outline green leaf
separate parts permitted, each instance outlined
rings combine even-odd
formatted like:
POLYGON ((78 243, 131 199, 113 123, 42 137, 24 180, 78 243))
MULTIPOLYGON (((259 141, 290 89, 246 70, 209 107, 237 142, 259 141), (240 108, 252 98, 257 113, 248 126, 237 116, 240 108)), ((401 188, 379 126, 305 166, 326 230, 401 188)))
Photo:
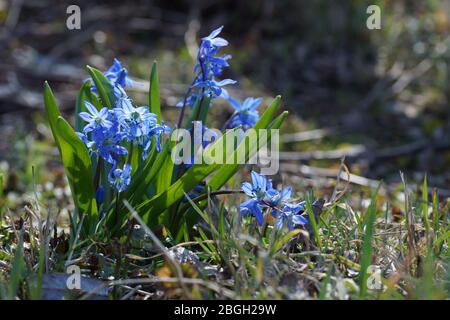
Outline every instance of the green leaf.
MULTIPOLYGON (((159 124, 161 121, 160 96, 159 89, 157 64, 158 63, 154 62, 152 67, 150 81, 150 92, 149 96, 150 110, 153 113, 157 115, 157 119, 159 124)), ((174 168, 174 165, 171 157, 166 157, 165 161, 162 166, 161 170, 159 170, 156 179, 156 184, 155 189, 157 194, 167 189, 171 184, 172 176, 174 168)), ((153 145, 152 149, 154 150, 156 146, 154 138, 153 140, 153 145)))
POLYGON ((100 97, 104 106, 109 108, 113 107, 116 100, 114 93, 114 89, 112 85, 108 79, 104 76, 102 72, 92 67, 86 66, 94 82, 100 97))
POLYGON ((361 269, 359 274, 360 296, 362 298, 364 298, 367 292, 368 268, 371 264, 372 260, 372 243, 374 227, 376 216, 377 211, 376 206, 376 198, 380 185, 379 185, 375 192, 374 191, 371 198, 371 202, 366 212, 365 217, 365 231, 360 262, 361 269))
POLYGON ((429 209, 428 200, 428 194, 427 179, 426 174, 423 181, 422 194, 422 209, 424 217, 424 223, 426 231, 427 241, 429 241, 430 227, 429 219, 428 214, 429 209))
POLYGON ((295 236, 299 234, 302 231, 299 229, 293 229, 295 230, 290 231, 287 233, 279 240, 273 245, 271 252, 273 254, 277 252, 290 240, 295 236))
POLYGON ((76 206, 77 206, 79 215, 86 213, 89 224, 96 221, 97 217, 97 210, 90 157, 87 149, 85 145, 79 138, 68 123, 62 117, 58 117, 57 124, 57 133, 61 151, 61 155, 65 170, 76 206))
POLYGON ((60 144, 59 146, 58 136, 56 132, 56 125, 58 117, 61 116, 60 112, 59 112, 55 98, 51 89, 47 81, 44 84, 44 103, 48 119, 52 133, 58 148, 61 154, 60 144))
POLYGON ((161 172, 161 168, 170 156, 171 152, 171 141, 168 141, 164 146, 160 153, 154 152, 150 153, 144 163, 139 167, 134 176, 130 186, 127 190, 125 194, 125 198, 134 206, 146 195, 146 191, 152 184, 158 173, 161 172))
POLYGON ((52 133, 60 153, 62 160, 72 193, 73 199, 77 210, 79 214, 86 213, 89 222, 97 220, 97 208, 95 200, 95 193, 93 185, 93 181, 91 163, 87 148, 79 138, 68 123, 62 118, 59 111, 53 94, 49 84, 45 81, 44 90, 44 102, 48 119, 52 133))
POLYGON ((317 245, 320 251, 322 248, 322 244, 320 234, 319 232, 318 221, 316 221, 316 217, 315 217, 313 208, 312 207, 313 199, 314 197, 312 193, 309 193, 306 198, 305 204, 307 211, 309 219, 309 222, 314 232, 314 237, 316 241, 317 245))
POLYGON ((157 66, 157 62, 155 61, 152 66, 151 74, 150 79, 150 88, 149 101, 150 111, 155 114, 157 115, 157 120, 159 124, 161 121, 160 97, 159 88, 159 83, 157 66))

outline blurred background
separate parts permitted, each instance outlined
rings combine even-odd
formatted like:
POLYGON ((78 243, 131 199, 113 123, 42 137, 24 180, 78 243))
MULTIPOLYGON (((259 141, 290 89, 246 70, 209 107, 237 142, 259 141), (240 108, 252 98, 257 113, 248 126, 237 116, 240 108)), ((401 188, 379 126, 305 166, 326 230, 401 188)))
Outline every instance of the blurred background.
MULTIPOLYGON (((265 97, 264 106, 277 94, 282 94, 284 105, 291 113, 283 129, 282 173, 286 176, 298 176, 297 184, 320 188, 333 187, 329 179, 337 176, 343 156, 356 185, 372 188, 380 180, 395 189, 400 180, 400 169, 413 182, 420 182, 427 172, 429 186, 437 187, 441 196, 450 196, 450 0, 341 1, 307 0, 285 1, 276 0, 234 1, 153 1, 149 0, 113 1, 0 0, 0 169, 5 178, 4 191, 12 202, 19 195, 30 190, 33 180, 32 167, 35 166, 35 178, 52 197, 63 200, 68 193, 58 155, 45 119, 42 97, 43 81, 49 81, 66 116, 72 119, 77 91, 87 76, 86 64, 106 71, 115 56, 124 64, 133 78, 142 81, 143 85, 130 91, 137 103, 145 104, 149 73, 153 60, 158 60, 164 117, 173 127, 178 110, 174 105, 181 99, 190 83, 199 39, 220 25, 225 25, 223 35, 231 44, 223 51, 234 55, 224 76, 237 80, 239 85, 231 89, 232 95, 241 99, 252 95, 265 97), (366 27, 367 7, 376 3, 381 9, 381 30, 370 30, 366 27), (77 4, 81 9, 81 30, 67 30, 67 6, 77 4)), ((212 110, 211 128, 233 113, 231 107, 221 100, 212 110)))

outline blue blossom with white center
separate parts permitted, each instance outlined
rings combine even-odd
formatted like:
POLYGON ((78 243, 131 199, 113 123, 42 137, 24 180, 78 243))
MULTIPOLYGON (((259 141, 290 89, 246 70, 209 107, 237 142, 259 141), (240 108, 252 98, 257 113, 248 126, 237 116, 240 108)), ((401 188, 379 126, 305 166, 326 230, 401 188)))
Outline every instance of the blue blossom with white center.
MULTIPOLYGON (((265 176, 261 175, 260 175, 254 171, 251 172, 252 183, 246 182, 245 181, 242 185, 242 189, 246 195, 252 198, 260 200, 260 199, 264 198, 265 194, 267 190, 268 182, 265 176)), ((269 181, 270 185, 272 184, 269 181)))
POLYGON ((292 230, 298 225, 303 225, 307 224, 307 220, 302 216, 298 213, 304 209, 305 202, 303 201, 297 204, 285 204, 281 212, 277 215, 276 226, 277 230, 281 230, 285 224, 288 230, 292 230))
POLYGON ((122 130, 124 130, 126 134, 128 140, 131 141, 140 137, 149 132, 152 127, 156 125, 157 121, 156 115, 149 112, 148 107, 135 107, 131 104, 125 104, 120 108, 113 108, 122 130))
POLYGON ((252 171, 252 183, 244 182, 241 187, 244 192, 250 199, 240 204, 240 212, 241 216, 254 216, 258 224, 262 225, 264 221, 264 210, 267 210, 276 220, 276 227, 279 229, 286 225, 289 230, 293 229, 297 225, 302 225, 307 223, 307 220, 298 214, 304 207, 304 201, 297 204, 292 204, 288 202, 291 198, 292 194, 292 188, 288 187, 281 190, 282 191, 273 188, 271 180, 262 175, 252 171))
POLYGON ((119 192, 123 192, 129 185, 131 181, 131 167, 128 163, 123 166, 123 169, 115 168, 109 173, 108 178, 109 183, 119 192))
POLYGON ((239 126, 242 126, 244 130, 251 128, 256 124, 260 117, 257 109, 261 102, 262 102, 262 98, 257 98, 247 97, 242 104, 232 98, 227 99, 231 105, 235 110, 234 114, 231 117, 227 124, 227 128, 235 128, 239 126))
POLYGON ((109 128, 114 124, 108 120, 109 112, 107 108, 103 108, 98 112, 97 108, 87 101, 85 101, 85 106, 89 112, 80 112, 79 115, 82 119, 88 123, 84 128, 84 133, 87 133, 95 129, 99 128, 103 128, 107 129, 109 128))
POLYGON ((290 187, 286 187, 288 188, 285 188, 280 191, 276 189, 272 188, 268 189, 265 194, 266 200, 269 206, 276 207, 280 206, 280 205, 285 203, 291 198, 292 194, 292 188, 290 187))

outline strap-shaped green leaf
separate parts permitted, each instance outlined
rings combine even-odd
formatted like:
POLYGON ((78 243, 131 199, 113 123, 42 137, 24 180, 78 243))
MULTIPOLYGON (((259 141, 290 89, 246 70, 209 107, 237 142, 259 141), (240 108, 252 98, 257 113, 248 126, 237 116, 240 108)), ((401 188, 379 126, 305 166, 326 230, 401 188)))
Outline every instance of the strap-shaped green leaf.
MULTIPOLYGON (((160 97, 159 88, 159 82, 158 75, 157 64, 158 63, 154 62, 152 67, 150 79, 150 92, 149 96, 150 110, 152 113, 156 114, 159 124, 161 121, 160 97)), ((173 162, 170 156, 167 156, 161 168, 157 173, 156 178, 155 192, 156 194, 160 193, 168 188, 171 184, 174 166, 173 162)), ((155 140, 153 138, 153 143, 152 150, 156 149, 155 140)))
POLYGON ((86 147, 66 121, 61 116, 51 89, 47 82, 45 82, 44 89, 44 102, 49 123, 53 135, 61 156, 62 160, 72 193, 75 205, 80 215, 86 213, 88 219, 92 219, 97 216, 97 209, 95 199, 95 193, 93 183, 92 171, 90 158, 86 147))
POLYGON ((150 86, 149 103, 150 111, 155 114, 157 115, 157 119, 159 124, 161 121, 160 96, 159 89, 159 80, 157 66, 157 62, 155 61, 152 66, 152 68, 150 78, 150 86))
POLYGON ((72 193, 80 214, 87 214, 86 221, 94 221, 97 217, 97 208, 95 198, 95 193, 93 183, 92 171, 90 158, 85 144, 81 141, 67 121, 60 116, 57 120, 57 126, 56 130, 59 138, 58 138, 60 145, 61 155, 65 170, 71 189, 72 193))
POLYGON ((114 93, 114 89, 112 85, 108 79, 104 76, 102 72, 92 67, 87 66, 87 68, 97 89, 100 98, 104 106, 109 108, 113 107, 116 100, 114 93))

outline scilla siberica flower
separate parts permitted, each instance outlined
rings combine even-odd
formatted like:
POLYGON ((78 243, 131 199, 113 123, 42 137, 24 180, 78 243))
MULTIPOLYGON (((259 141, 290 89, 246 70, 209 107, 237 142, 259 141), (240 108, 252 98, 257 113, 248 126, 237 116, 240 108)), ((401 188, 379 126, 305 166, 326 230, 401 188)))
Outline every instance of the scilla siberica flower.
POLYGON ((157 152, 161 151, 161 135, 170 132, 170 128, 163 124, 158 124, 156 115, 150 112, 148 106, 134 107, 132 101, 127 95, 124 88, 127 84, 127 74, 121 66, 119 60, 115 60, 113 65, 105 74, 113 86, 116 99, 114 107, 110 109, 103 107, 99 110, 93 105, 87 101, 85 101, 87 112, 80 112, 79 116, 87 123, 81 133, 77 133, 81 140, 85 143, 91 154, 96 154, 112 166, 112 168, 108 176, 109 183, 119 192, 124 191, 130 183, 131 179, 131 166, 125 162, 122 169, 119 168, 119 164, 124 162, 120 159, 129 154, 125 146, 136 144, 142 148, 142 157, 145 161, 151 146, 154 137, 157 152))
POLYGON ((178 103, 177 106, 182 107, 184 103, 192 108, 200 95, 202 94, 213 99, 218 97, 222 97, 228 99, 229 95, 224 86, 237 83, 235 81, 230 79, 218 80, 214 78, 220 76, 224 68, 229 66, 228 61, 231 57, 230 55, 216 56, 216 55, 221 48, 228 45, 228 41, 218 36, 224 27, 222 26, 213 31, 209 36, 202 38, 197 55, 197 63, 194 69, 194 73, 195 77, 190 89, 190 94, 185 100, 178 103))
POLYGON ((130 173, 131 175, 131 167, 129 164, 125 164, 123 168, 124 169, 113 168, 110 172, 108 176, 108 180, 111 185, 116 188, 117 191, 120 192, 124 191, 128 186, 130 184, 131 178, 130 173))
POLYGON ((232 115, 230 119, 227 123, 227 128, 235 128, 241 125, 244 130, 251 128, 256 124, 260 117, 257 109, 261 102, 263 98, 257 98, 247 97, 242 104, 232 98, 227 99, 231 105, 235 110, 234 114, 232 115))
POLYGON ((285 224, 289 231, 290 230, 294 229, 296 225, 303 225, 307 224, 307 220, 302 216, 298 213, 304 209, 305 202, 304 201, 297 204, 285 204, 281 212, 277 213, 276 227, 279 231, 285 224))
MULTIPOLYGON (((119 60, 115 58, 112 65, 107 71, 103 73, 113 86, 119 86, 123 88, 129 87, 133 87, 133 81, 128 76, 128 71, 124 68, 119 60)), ((98 94, 98 91, 95 85, 91 79, 91 91, 98 94)))
POLYGON ((242 183, 242 189, 244 192, 250 199, 244 202, 240 206, 240 215, 245 216, 251 215, 254 216, 258 224, 262 225, 264 221, 263 209, 270 208, 272 216, 276 219, 276 227, 279 231, 285 225, 289 230, 293 229, 297 225, 303 225, 307 223, 307 220, 298 213, 304 208, 304 202, 296 204, 287 203, 291 200, 292 190, 290 186, 280 191, 272 187, 271 180, 262 175, 257 174, 255 171, 251 171, 252 183, 246 182, 242 183))
POLYGON ((262 208, 268 207, 263 202, 267 188, 272 186, 270 180, 269 181, 263 176, 253 171, 251 173, 252 183, 246 182, 242 183, 242 189, 246 195, 251 198, 240 205, 240 214, 243 216, 253 215, 260 226, 264 223, 264 218, 262 208))

